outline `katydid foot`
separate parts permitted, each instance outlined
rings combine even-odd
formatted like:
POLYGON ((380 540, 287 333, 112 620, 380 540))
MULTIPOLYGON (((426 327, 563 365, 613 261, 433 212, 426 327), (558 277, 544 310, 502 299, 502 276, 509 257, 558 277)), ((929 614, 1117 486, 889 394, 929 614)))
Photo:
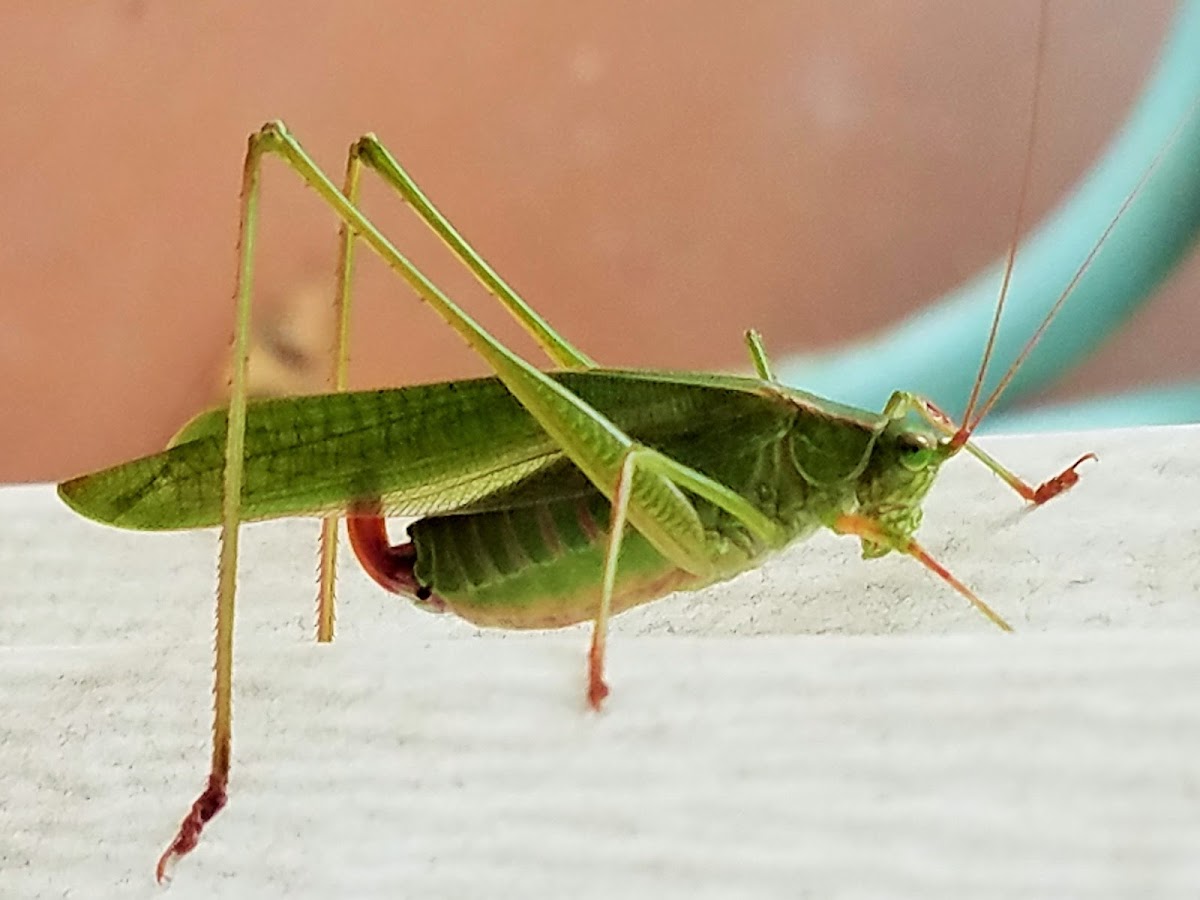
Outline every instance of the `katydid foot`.
POLYGON ((602 705, 609 693, 609 688, 603 678, 604 654, 603 641, 597 641, 595 635, 588 656, 588 684, 587 697, 590 707, 597 712, 601 711, 602 705))
POLYGON ((1057 475, 1045 481, 1032 492, 1032 496, 1027 497, 1036 507, 1043 504, 1074 486, 1079 480, 1079 476, 1076 470, 1081 464, 1087 461, 1100 461, 1095 453, 1090 452, 1083 455, 1070 466, 1057 475))
POLYGON ((194 802, 189 812, 182 821, 176 837, 160 857, 156 867, 156 879, 160 884, 170 881, 170 871, 176 860, 190 852, 197 844, 204 827, 227 803, 227 775, 214 772, 210 774, 207 786, 194 802))

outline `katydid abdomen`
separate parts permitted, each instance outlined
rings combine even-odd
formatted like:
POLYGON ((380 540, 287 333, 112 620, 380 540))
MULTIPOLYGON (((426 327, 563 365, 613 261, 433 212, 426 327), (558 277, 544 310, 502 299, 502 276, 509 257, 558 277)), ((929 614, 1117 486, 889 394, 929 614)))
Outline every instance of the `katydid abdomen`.
MULTIPOLYGON (((611 504, 600 493, 590 489, 582 494, 478 512, 426 517, 408 527, 409 544, 399 552, 410 561, 414 590, 398 590, 435 609, 441 607, 480 626, 524 629, 561 627, 593 619, 601 599, 601 579, 611 518, 611 504)), ((734 519, 710 504, 697 500, 697 512, 706 530, 713 566, 705 578, 676 567, 635 530, 625 534, 621 545, 612 600, 614 614, 676 591, 697 589, 756 567, 772 550, 756 541, 734 519)), ((758 447, 735 463, 704 474, 731 477, 730 469, 740 469, 745 492, 758 498, 760 510, 777 522, 793 541, 805 537, 822 524, 806 505, 815 493, 790 464, 785 436, 758 447)), ((375 575, 368 553, 355 538, 355 522, 351 523, 352 545, 370 574, 375 575)), ((386 588, 395 589, 384 579, 375 579, 386 588)))
MULTIPOLYGON (((599 493, 586 497, 554 501, 502 511, 428 518, 417 521, 409 529, 416 582, 432 593, 430 600, 458 616, 480 626, 520 629, 561 627, 593 619, 600 601, 600 580, 611 507, 599 493)), ((637 532, 630 532, 622 543, 613 598, 614 613, 676 591, 701 587, 701 579, 672 565, 637 532)), ((735 571, 753 565, 753 554, 742 553, 743 562, 735 571)))

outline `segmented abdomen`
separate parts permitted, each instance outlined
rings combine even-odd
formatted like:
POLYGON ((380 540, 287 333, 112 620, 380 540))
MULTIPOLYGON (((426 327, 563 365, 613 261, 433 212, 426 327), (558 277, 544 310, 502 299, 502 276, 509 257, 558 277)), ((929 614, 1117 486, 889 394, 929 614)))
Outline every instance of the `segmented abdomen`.
MULTIPOLYGON (((409 533, 417 551, 416 578, 445 602, 450 611, 478 625, 509 628, 556 628, 593 618, 598 606, 610 512, 609 503, 598 494, 497 511, 422 519, 410 527, 409 533)), ((618 612, 677 590, 700 586, 699 579, 667 562, 637 531, 626 529, 619 560, 612 610, 618 612)))

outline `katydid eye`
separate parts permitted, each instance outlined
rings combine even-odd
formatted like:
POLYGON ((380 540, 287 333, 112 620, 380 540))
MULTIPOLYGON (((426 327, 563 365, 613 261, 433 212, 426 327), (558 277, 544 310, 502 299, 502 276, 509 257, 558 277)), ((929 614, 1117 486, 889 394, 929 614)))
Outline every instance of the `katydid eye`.
POLYGON ((905 468, 915 472, 926 468, 934 458, 935 452, 934 448, 911 445, 905 448, 905 452, 901 454, 901 461, 905 468))

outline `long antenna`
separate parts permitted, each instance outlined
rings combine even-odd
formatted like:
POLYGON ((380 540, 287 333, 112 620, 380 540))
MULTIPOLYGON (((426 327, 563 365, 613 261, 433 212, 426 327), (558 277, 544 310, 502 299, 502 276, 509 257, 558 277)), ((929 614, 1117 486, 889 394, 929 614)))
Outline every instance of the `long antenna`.
POLYGON ((978 372, 962 417, 964 426, 970 421, 980 394, 993 353, 1015 262, 1017 247, 1024 220, 1036 140, 1038 115, 1045 50, 1046 23, 1048 16, 1048 0, 1042 0, 1039 7, 1032 95, 1029 117, 1025 156, 1010 240, 1008 246, 1002 281, 994 314, 978 372))
POLYGON ((1200 107, 1200 97, 1196 97, 1187 112, 1176 125, 1168 138, 1106 226, 1099 239, 1087 255, 1044 319, 976 414, 972 422, 964 415, 962 427, 953 440, 960 445, 975 430, 999 399, 1025 361, 1042 338, 1049 326, 1094 260, 1122 217, 1143 189, 1179 136, 1183 129, 1200 107))

